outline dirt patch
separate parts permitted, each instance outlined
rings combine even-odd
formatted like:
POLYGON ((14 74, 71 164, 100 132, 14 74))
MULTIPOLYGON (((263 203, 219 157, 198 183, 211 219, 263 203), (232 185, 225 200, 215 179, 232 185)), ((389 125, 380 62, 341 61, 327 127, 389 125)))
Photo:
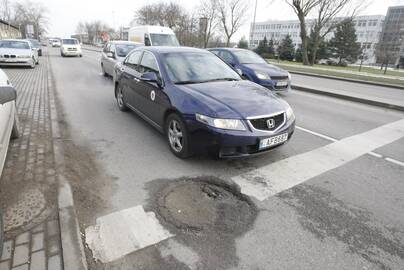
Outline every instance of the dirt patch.
POLYGON ((233 233, 241 231, 254 220, 255 213, 255 209, 254 205, 232 187, 217 179, 200 177, 202 178, 185 179, 170 182, 165 188, 159 192, 158 201, 158 212, 164 219, 179 228, 188 230, 207 231, 216 230, 225 233, 233 233))

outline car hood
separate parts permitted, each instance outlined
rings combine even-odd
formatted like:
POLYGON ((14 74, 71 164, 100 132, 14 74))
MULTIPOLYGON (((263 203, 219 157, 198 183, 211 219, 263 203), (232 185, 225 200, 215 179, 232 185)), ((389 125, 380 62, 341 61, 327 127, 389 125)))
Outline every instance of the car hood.
POLYGON ((271 76, 287 76, 288 74, 288 72, 278 67, 271 64, 261 63, 263 64, 242 64, 245 66, 250 69, 254 71, 259 71, 268 73, 271 76))
POLYGON ((221 118, 240 119, 246 119, 250 117, 272 114, 272 113, 286 110, 286 103, 267 89, 249 81, 237 81, 227 82, 213 82, 197 84, 181 85, 177 85, 183 90, 187 92, 199 101, 204 106, 208 107, 210 112, 208 116, 221 118))
POLYGON ((15 55, 32 55, 32 50, 30 49, 20 49, 4 48, 0 48, 0 55, 6 54, 15 55))

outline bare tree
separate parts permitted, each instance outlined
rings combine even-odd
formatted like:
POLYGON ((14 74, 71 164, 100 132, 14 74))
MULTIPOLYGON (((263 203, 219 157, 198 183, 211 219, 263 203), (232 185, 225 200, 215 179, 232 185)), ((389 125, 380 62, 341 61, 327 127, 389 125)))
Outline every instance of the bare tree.
POLYGON ((240 28, 245 22, 248 10, 248 2, 244 0, 219 0, 218 8, 221 25, 226 37, 226 44, 227 48, 230 44, 230 41, 232 37, 240 28))
POLYGON ((1 0, 0 5, 0 16, 2 20, 9 22, 11 18, 11 6, 9 0, 1 0))
POLYGON ((348 17, 352 18, 356 15, 357 11, 367 3, 367 1, 345 0, 319 0, 317 7, 317 14, 315 22, 312 30, 314 36, 311 59, 309 64, 314 65, 317 57, 317 50, 318 50, 320 41, 338 25, 339 23, 336 18, 345 10, 348 17))
POLYGON ((47 15, 49 10, 40 2, 33 2, 29 0, 26 0, 22 2, 16 2, 14 5, 13 14, 14 12, 12 21, 14 24, 19 26, 23 37, 26 38, 27 36, 27 28, 26 30, 27 25, 33 25, 34 29, 34 36, 37 40, 43 34, 47 32, 48 23, 49 23, 47 15))
POLYGON ((203 47, 205 48, 207 47, 212 36, 217 26, 218 22, 218 1, 216 0, 202 0, 198 9, 199 10, 198 14, 203 23, 203 28, 200 24, 203 43, 203 47))
POLYGON ((301 47, 302 51, 303 64, 305 65, 309 65, 308 52, 308 38, 305 19, 306 19, 307 15, 317 6, 320 0, 285 0, 286 3, 290 6, 291 6, 298 18, 300 23, 300 35, 302 43, 301 47))

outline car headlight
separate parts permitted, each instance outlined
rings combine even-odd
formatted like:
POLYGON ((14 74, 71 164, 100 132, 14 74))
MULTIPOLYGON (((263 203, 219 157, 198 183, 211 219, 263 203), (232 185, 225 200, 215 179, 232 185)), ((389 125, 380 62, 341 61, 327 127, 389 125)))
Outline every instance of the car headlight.
POLYGON ((290 73, 288 71, 288 79, 291 80, 292 78, 290 73))
POLYGON ((196 120, 210 126, 221 129, 234 130, 245 131, 246 129, 244 125, 241 120, 235 119, 224 119, 212 118, 204 115, 198 114, 196 114, 196 120))
POLYGON ((292 108, 289 106, 286 111, 286 116, 288 121, 294 117, 294 113, 292 108))
POLYGON ((255 75, 256 75, 258 79, 263 80, 269 80, 272 78, 269 75, 269 74, 263 72, 257 71, 255 71, 255 75))

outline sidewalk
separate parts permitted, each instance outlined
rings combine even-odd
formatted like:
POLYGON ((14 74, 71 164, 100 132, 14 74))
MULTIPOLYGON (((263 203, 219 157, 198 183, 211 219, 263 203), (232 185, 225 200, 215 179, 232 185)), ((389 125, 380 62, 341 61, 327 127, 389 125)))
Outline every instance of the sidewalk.
POLYGON ((338 98, 386 108, 404 111, 404 90, 386 87, 363 85, 357 83, 347 82, 329 79, 294 75, 292 81, 292 88, 296 90, 304 91, 338 98))
POLYGON ((58 187, 52 136, 52 125, 50 109, 52 105, 49 98, 47 57, 40 57, 40 65, 34 69, 16 68, 3 69, 18 92, 17 106, 20 123, 21 138, 10 142, 5 168, 0 179, 0 206, 4 213, 5 233, 5 240, 2 257, 0 259, 0 270, 56 270, 63 269, 63 265, 57 197, 57 191, 58 187))

